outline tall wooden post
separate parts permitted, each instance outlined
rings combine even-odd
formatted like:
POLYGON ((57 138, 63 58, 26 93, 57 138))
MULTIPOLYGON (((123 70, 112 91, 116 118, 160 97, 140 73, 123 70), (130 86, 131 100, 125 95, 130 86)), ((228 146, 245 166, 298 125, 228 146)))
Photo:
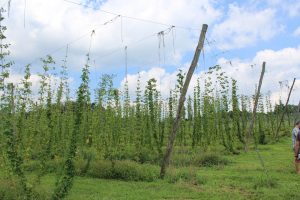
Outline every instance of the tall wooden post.
POLYGON ((279 139, 279 130, 281 126, 281 124, 284 118, 284 114, 286 113, 288 109, 288 105, 291 93, 293 89, 296 79, 295 77, 293 80, 293 82, 289 92, 287 100, 285 106, 284 111, 281 116, 278 127, 277 128, 275 136, 277 142, 279 139))
POLYGON ((257 106, 260 94, 261 87, 265 71, 265 67, 266 63, 264 62, 263 62, 261 74, 260 76, 258 88, 256 93, 255 100, 253 108, 253 113, 252 118, 248 132, 246 136, 245 151, 248 151, 249 140, 251 135, 253 134, 253 130, 256 117, 257 106))
POLYGON ((178 106, 177 113, 172 129, 171 134, 170 132, 169 138, 168 145, 164 156, 162 161, 160 175, 161 178, 164 178, 167 166, 168 166, 174 143, 179 125, 181 118, 183 108, 185 100, 185 98, 189 85, 191 79, 198 62, 201 51, 203 48, 206 34, 208 26, 207 24, 203 24, 202 29, 198 43, 192 62, 189 69, 182 89, 181 88, 181 92, 178 106))

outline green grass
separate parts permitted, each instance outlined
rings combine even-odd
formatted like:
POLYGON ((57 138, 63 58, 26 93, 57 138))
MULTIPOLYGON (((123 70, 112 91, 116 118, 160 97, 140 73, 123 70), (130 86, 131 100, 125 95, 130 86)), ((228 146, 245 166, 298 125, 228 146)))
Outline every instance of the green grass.
MULTIPOLYGON (((294 174, 293 158, 293 154, 290 148, 290 138, 283 138, 279 143, 262 146, 260 146, 261 152, 263 157, 271 179, 267 179, 261 167, 256 153, 252 150, 247 154, 243 152, 238 155, 224 155, 223 157, 230 161, 228 165, 224 165, 209 167, 195 167, 191 168, 196 177, 190 180, 186 179, 177 179, 173 182, 168 180, 156 180, 152 182, 141 182, 112 180, 82 177, 76 177, 73 187, 70 194, 67 199, 70 200, 95 200, 128 199, 132 200, 137 199, 222 199, 268 199, 286 199, 300 199, 299 187, 300 185, 300 175, 294 174)), ((43 178, 38 190, 46 196, 50 196, 54 186, 55 180, 55 175, 50 174, 43 178)), ((185 171, 189 168, 178 168, 177 171, 185 171)))

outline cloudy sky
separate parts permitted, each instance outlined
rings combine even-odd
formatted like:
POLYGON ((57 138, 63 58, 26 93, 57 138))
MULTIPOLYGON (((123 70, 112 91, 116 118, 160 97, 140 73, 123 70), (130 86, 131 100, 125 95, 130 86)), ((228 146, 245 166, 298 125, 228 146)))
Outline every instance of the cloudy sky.
MULTIPOLYGON (((208 24, 208 31, 203 54, 201 56, 192 85, 198 77, 203 78, 203 72, 207 71, 209 67, 218 64, 232 77, 238 80, 240 93, 250 94, 254 92, 255 85, 258 81, 262 63, 266 61, 267 70, 262 88, 263 93, 271 92, 273 101, 277 101, 280 95, 285 99, 287 89, 285 85, 291 85, 293 78, 298 78, 291 99, 292 103, 299 103, 300 97, 300 0, 241 0, 237 1, 223 0, 77 0, 11 0, 9 14, 5 13, 6 18, 4 22, 8 29, 6 35, 11 46, 11 58, 15 63, 13 70, 11 80, 16 82, 21 78, 25 65, 31 63, 33 73, 32 80, 34 84, 39 81, 37 74, 42 70, 39 58, 44 57, 48 54, 52 55, 58 66, 62 64, 66 50, 67 44, 69 46, 67 67, 69 71, 70 81, 73 88, 78 86, 81 69, 86 61, 86 56, 90 48, 91 62, 91 88, 95 89, 100 76, 105 73, 116 74, 115 86, 121 88, 125 81, 125 67, 127 62, 130 91, 134 92, 139 72, 143 83, 150 78, 156 78, 159 82, 159 87, 163 95, 167 95, 170 88, 174 87, 178 69, 188 70, 203 22, 208 24), (284 86, 280 87, 279 81, 284 82, 284 86), (162 30, 164 34, 159 35, 162 30)), ((8 0, 0 0, 0 5, 7 9, 8 0)))

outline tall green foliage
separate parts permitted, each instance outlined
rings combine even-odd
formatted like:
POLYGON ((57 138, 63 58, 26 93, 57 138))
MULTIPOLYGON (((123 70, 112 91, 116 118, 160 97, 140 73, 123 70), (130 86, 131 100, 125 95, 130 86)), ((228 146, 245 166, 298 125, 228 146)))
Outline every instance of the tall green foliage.
POLYGON ((89 80, 89 67, 88 63, 89 59, 89 56, 87 56, 87 63, 82 71, 81 80, 82 81, 77 92, 76 108, 75 113, 74 129, 70 140, 69 147, 64 165, 63 172, 62 176, 58 179, 56 185, 52 198, 53 200, 57 200, 62 199, 67 195, 71 188, 73 184, 73 180, 75 173, 74 159, 76 155, 77 148, 79 135, 81 130, 81 126, 84 118, 84 113, 85 109, 90 101, 89 80))
MULTIPOLYGON (((4 28, 1 24, 4 17, 0 17, 0 36, 1 44, 0 63, 1 67, 0 82, 0 93, 1 97, 0 108, 0 139, 1 151, 0 162, 5 164, 12 175, 18 182, 26 199, 32 199, 36 198, 34 186, 40 183, 41 177, 50 171, 49 163, 58 163, 64 160, 62 170, 59 166, 58 177, 51 199, 56 200, 65 198, 71 190, 76 170, 82 174, 88 173, 90 164, 93 159, 104 159, 110 161, 111 171, 115 170, 118 160, 132 160, 142 163, 160 163, 162 153, 167 144, 167 137, 166 133, 171 131, 179 98, 186 74, 181 70, 177 73, 175 86, 169 91, 159 91, 157 79, 142 80, 139 75, 136 85, 135 96, 131 93, 128 80, 124 83, 124 88, 120 89, 114 86, 114 75, 101 75, 98 87, 95 91, 95 98, 91 97, 89 55, 81 75, 81 83, 76 94, 76 100, 72 101, 72 93, 69 84, 66 64, 67 60, 67 53, 61 67, 59 77, 55 74, 57 69, 53 67, 55 63, 51 56, 42 59, 42 69, 36 98, 32 90, 30 65, 25 66, 24 77, 19 85, 8 84, 8 79, 12 63, 7 60, 9 44, 5 44, 4 28), (30 184, 23 168, 26 162, 38 163, 39 169, 37 178, 34 177, 34 184, 30 184), (76 164, 83 164, 84 168, 75 169, 76 164), (58 87, 53 83, 58 80, 58 87), (168 97, 163 95, 167 93, 168 97)), ((245 144, 245 133, 247 129, 253 103, 251 97, 241 93, 238 89, 238 84, 236 80, 228 77, 221 67, 217 65, 210 68, 198 78, 192 92, 188 94, 187 101, 183 108, 178 136, 176 143, 178 149, 206 150, 213 146, 220 145, 229 152, 234 153, 240 146, 245 144)), ((255 127, 256 142, 263 144, 275 138, 273 134, 276 127, 276 116, 282 111, 282 105, 272 106, 270 94, 265 97, 265 103, 262 95, 259 102, 257 121, 255 127)))

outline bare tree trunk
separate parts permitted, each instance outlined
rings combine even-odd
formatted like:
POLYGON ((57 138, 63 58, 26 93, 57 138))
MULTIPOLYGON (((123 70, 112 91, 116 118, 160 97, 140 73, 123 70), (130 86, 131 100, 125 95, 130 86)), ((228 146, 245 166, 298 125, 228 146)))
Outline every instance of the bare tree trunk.
POLYGON ((204 45, 205 37, 207 31, 208 25, 204 24, 203 23, 202 29, 198 43, 191 65, 189 69, 186 77, 185 82, 181 91, 178 107, 176 118, 173 125, 172 130, 170 134, 167 148, 162 162, 161 167, 160 177, 163 178, 165 174, 167 166, 168 166, 174 143, 176 136, 177 131, 181 117, 186 95, 189 85, 191 79, 198 62, 201 51, 202 50, 204 45))
POLYGON ((262 69, 259 81, 259 83, 257 91, 255 98, 255 100, 253 110, 253 114, 252 118, 248 132, 246 136, 245 151, 248 151, 249 141, 250 137, 253 133, 253 130, 256 117, 257 106, 260 94, 261 87, 265 71, 265 67, 266 63, 264 62, 263 61, 262 69))
POLYGON ((279 130, 281 126, 281 124, 284 118, 284 114, 287 112, 288 106, 289 101, 291 93, 293 89, 296 78, 294 78, 292 85, 289 92, 287 100, 285 106, 285 108, 281 116, 278 127, 277 128, 275 136, 277 142, 279 139, 279 130))

